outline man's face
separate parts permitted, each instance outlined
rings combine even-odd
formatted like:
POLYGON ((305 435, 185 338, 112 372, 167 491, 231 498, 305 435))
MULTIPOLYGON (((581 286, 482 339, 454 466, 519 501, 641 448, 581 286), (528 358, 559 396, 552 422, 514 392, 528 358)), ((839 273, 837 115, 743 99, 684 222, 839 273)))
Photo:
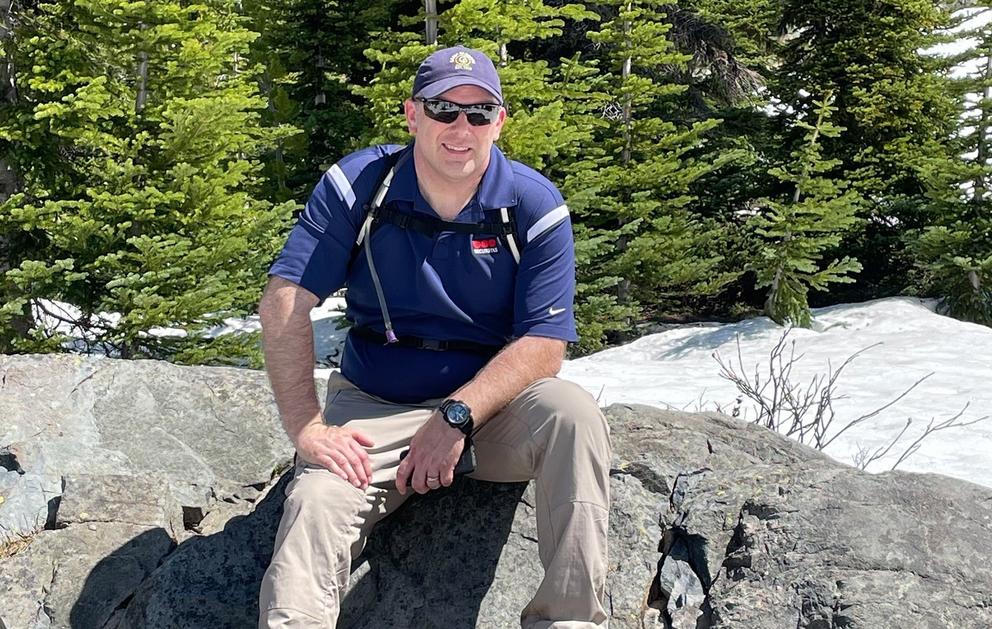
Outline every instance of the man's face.
MULTIPOLYGON (((506 117, 505 109, 500 109, 497 121, 488 125, 476 126, 470 125, 464 113, 460 113, 454 122, 447 124, 431 119, 424 113, 424 103, 409 99, 403 103, 410 133, 416 137, 415 148, 418 169, 425 168, 435 177, 453 182, 460 182, 480 177, 488 166, 491 147, 498 138, 506 117)), ((463 85, 448 90, 436 98, 464 105, 497 102, 495 98, 485 90, 473 85, 463 85)))

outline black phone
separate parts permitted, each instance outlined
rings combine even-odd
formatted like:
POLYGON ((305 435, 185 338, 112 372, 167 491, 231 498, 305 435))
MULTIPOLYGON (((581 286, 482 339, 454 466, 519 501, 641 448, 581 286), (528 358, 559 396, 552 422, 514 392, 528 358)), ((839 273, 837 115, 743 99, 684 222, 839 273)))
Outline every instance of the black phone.
MULTIPOLYGON (((474 445, 470 437, 466 437, 464 446, 461 455, 454 468, 454 475, 457 476, 467 474, 472 472, 476 469, 477 462, 474 445)), ((400 460, 404 459, 409 452, 409 448, 401 452, 399 456, 400 460)), ((411 486, 411 480, 409 477, 407 481, 407 486, 411 486)))

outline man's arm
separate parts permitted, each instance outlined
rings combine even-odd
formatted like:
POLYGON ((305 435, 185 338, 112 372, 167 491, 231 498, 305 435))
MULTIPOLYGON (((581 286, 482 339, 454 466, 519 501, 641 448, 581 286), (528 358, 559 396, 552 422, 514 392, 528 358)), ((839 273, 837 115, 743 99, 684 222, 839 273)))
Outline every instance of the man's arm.
POLYGON ((374 443, 359 431, 324 425, 314 384, 313 367, 315 362, 310 312, 320 300, 313 293, 288 280, 274 276, 270 280, 259 305, 259 312, 263 330, 263 344, 266 368, 284 428, 297 450, 298 455, 308 462, 323 466, 357 487, 366 488, 371 478, 371 468, 366 452, 362 446, 370 447, 374 443))
MULTIPOLYGON (((522 392, 527 386, 540 379, 556 375, 560 369, 567 344, 561 340, 535 336, 524 336, 511 342, 468 382, 450 397, 464 402, 471 408, 476 427, 482 425, 522 392)), ((426 476, 440 476, 441 485, 448 486, 453 482, 453 469, 462 451, 464 438, 460 431, 450 427, 436 410, 425 425, 420 429, 411 442, 410 453, 401 463, 397 471, 396 488, 405 494, 408 476, 414 489, 421 494, 427 491, 426 476)))
POLYGON ((467 383, 450 397, 463 401, 471 408, 476 427, 480 426, 501 410, 527 387, 537 380, 555 376, 560 370, 565 353, 566 343, 560 340, 536 336, 525 336, 510 343, 467 383))

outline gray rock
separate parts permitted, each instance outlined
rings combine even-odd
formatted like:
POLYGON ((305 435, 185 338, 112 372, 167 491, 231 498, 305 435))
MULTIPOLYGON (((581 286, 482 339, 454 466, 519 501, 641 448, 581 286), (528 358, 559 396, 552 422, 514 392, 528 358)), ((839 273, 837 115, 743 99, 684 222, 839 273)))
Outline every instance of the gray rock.
MULTIPOLYGON (((272 550, 287 478, 275 472, 289 465, 291 452, 280 430, 263 373, 228 369, 185 368, 146 361, 132 362, 64 357, 0 357, 0 464, 0 533, 7 535, 0 545, 0 627, 215 628, 254 626, 257 590, 272 550)), ((615 405, 608 410, 615 455, 611 472, 610 565, 606 588, 610 627, 777 628, 992 627, 992 577, 985 567, 992 556, 992 490, 936 475, 863 473, 758 427, 714 414, 697 415, 615 405)), ((355 562, 340 627, 512 627, 540 579, 531 487, 460 480, 450 488, 413 499, 374 530, 365 553, 355 562)))
POLYGON ((666 607, 672 625, 678 629, 693 629, 696 625, 705 597, 703 587, 690 562, 690 549, 684 539, 679 539, 672 546, 664 558, 659 576, 659 584, 660 590, 668 600, 666 607))
POLYGON ((235 496, 243 487, 264 487, 292 455, 291 446, 283 434, 264 373, 232 368, 185 368, 157 361, 126 361, 71 355, 0 357, 0 462, 20 479, 1 481, 0 488, 16 483, 20 487, 5 490, 0 510, 0 545, 37 532, 50 522, 51 501, 61 496, 61 477, 72 475, 105 476, 121 475, 157 477, 182 507, 206 509, 214 500, 235 496))
POLYGON ((113 610, 130 597, 141 583, 149 577, 162 559, 175 549, 175 545, 162 528, 112 523, 92 523, 53 531, 46 531, 20 552, 0 562, 0 628, 43 627, 80 629, 84 627, 103 627, 113 610))
POLYGON ((149 527, 161 527, 173 540, 178 540, 184 535, 183 508, 171 493, 161 491, 168 482, 161 478, 120 475, 72 475, 63 477, 64 490, 57 513, 56 526, 62 528, 75 524, 98 522, 123 523, 149 527))

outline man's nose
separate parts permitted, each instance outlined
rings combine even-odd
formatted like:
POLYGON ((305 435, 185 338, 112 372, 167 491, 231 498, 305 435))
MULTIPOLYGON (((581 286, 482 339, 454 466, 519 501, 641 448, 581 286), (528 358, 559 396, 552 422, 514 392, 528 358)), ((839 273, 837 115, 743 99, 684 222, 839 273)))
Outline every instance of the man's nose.
POLYGON ((468 121, 467 114, 465 111, 459 111, 457 116, 455 120, 452 124, 452 126, 463 127, 467 127, 471 126, 468 121))

